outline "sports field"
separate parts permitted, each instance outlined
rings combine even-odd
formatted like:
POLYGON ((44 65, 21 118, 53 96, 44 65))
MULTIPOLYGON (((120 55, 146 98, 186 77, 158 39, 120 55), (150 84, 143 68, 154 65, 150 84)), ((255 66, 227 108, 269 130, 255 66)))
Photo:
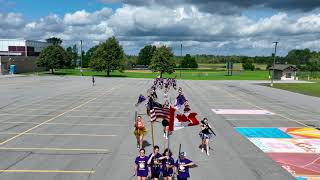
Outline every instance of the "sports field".
MULTIPOLYGON (((146 119, 143 108, 137 109, 134 106, 140 93, 144 94, 154 81, 150 79, 104 78, 96 77, 96 86, 91 87, 91 77, 53 76, 27 76, 29 77, 4 78, 0 79, 0 180, 32 180, 36 179, 57 180, 65 179, 72 180, 131 179, 132 175, 134 159, 138 154, 133 133, 133 125, 135 109, 146 119)), ((187 157, 197 164, 196 168, 191 169, 191 179, 202 180, 222 179, 243 180, 279 180, 294 179, 294 175, 301 178, 312 177, 320 178, 320 171, 314 167, 320 165, 317 160, 320 150, 317 140, 319 133, 312 128, 312 134, 307 137, 301 138, 305 133, 295 136, 296 132, 289 128, 306 128, 319 127, 320 118, 320 98, 307 96, 258 85, 263 81, 195 81, 183 80, 178 82, 189 102, 192 110, 198 113, 198 118, 208 117, 217 135, 211 143, 212 148, 210 157, 200 151, 199 127, 191 127, 174 132, 170 139, 170 146, 176 159, 179 145, 182 144, 182 150, 187 152, 187 157), (285 134, 298 141, 304 141, 298 139, 316 139, 303 142, 312 146, 313 152, 306 152, 297 147, 291 152, 284 148, 279 152, 269 144, 267 138, 273 138, 285 134), (300 153, 299 157, 285 159, 280 153, 300 153), (305 166, 301 159, 308 163, 313 162, 313 167, 305 166), (293 168, 293 162, 296 167, 295 174, 287 168, 293 168), (265 137, 266 132, 271 132, 271 137, 265 137), (253 132, 250 137, 245 132, 253 132), (261 129, 266 127, 275 129, 261 129), (266 142, 266 146, 259 146, 266 142), (261 138, 256 140, 248 138, 261 138), (240 133, 239 128, 244 128, 240 133)), ((161 131, 161 124, 155 124, 155 141, 162 152, 165 144, 161 131)), ((146 124, 149 132, 146 138, 147 154, 151 153, 151 146, 150 125, 146 124)), ((161 102, 162 94, 159 90, 158 94, 161 102)), ((171 92, 172 97, 176 92, 171 92)))

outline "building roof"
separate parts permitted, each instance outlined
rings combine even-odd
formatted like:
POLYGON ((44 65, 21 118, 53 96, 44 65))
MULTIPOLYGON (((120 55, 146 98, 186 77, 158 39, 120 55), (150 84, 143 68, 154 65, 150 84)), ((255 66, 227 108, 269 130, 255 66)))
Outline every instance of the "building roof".
POLYGON ((28 42, 26 41, 30 42, 34 42, 47 43, 46 41, 38 40, 30 40, 21 38, 15 39, 1 39, 0 37, 0 41, 21 41, 28 42))
POLYGON ((299 70, 298 69, 295 65, 287 64, 275 64, 275 65, 269 68, 269 70, 281 70, 279 71, 290 70, 288 69, 295 71, 299 70))

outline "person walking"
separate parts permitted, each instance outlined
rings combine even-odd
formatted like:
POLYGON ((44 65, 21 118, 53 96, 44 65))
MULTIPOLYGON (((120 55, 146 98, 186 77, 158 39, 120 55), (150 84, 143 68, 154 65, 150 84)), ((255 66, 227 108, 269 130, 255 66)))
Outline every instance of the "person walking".
POLYGON ((204 152, 204 148, 206 148, 206 152, 209 157, 210 152, 209 154, 210 149, 209 142, 212 136, 213 133, 215 135, 213 131, 211 126, 209 125, 208 120, 209 119, 205 118, 201 121, 200 129, 201 127, 201 130, 199 134, 201 139, 201 151, 204 152))
POLYGON ((192 166, 194 166, 194 163, 190 160, 186 158, 186 154, 185 152, 181 152, 179 156, 179 159, 176 161, 175 165, 177 177, 177 180, 187 180, 190 176, 189 172, 189 168, 192 166))
POLYGON ((139 156, 137 156, 135 160, 134 175, 138 176, 137 177, 137 180, 146 180, 149 174, 148 167, 147 161, 148 163, 148 158, 149 157, 145 156, 145 149, 140 149, 139 154, 140 152, 139 156))
POLYGON ((92 76, 92 86, 95 86, 95 78, 96 77, 92 76))
POLYGON ((162 164, 162 173, 164 180, 172 180, 174 172, 174 167, 175 163, 173 157, 172 159, 172 154, 171 150, 167 148, 167 149, 164 150, 163 156, 158 159, 161 160, 162 164))
POLYGON ((144 135, 145 136, 147 132, 147 129, 145 128, 144 121, 141 116, 138 116, 135 123, 134 128, 135 126, 134 135, 136 136, 137 144, 137 148, 139 149, 143 148, 144 135))
POLYGON ((152 153, 149 155, 148 164, 150 166, 151 178, 153 180, 158 180, 160 175, 161 170, 160 165, 161 167, 161 163, 159 159, 159 158, 163 156, 159 153, 159 146, 155 145, 157 146, 154 146, 153 153, 152 153))

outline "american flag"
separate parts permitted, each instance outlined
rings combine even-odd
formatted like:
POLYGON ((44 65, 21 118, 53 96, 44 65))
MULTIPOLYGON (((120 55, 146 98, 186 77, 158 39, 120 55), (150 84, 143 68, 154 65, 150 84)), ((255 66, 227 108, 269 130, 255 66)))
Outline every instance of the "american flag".
POLYGON ((165 119, 169 120, 170 111, 169 108, 163 108, 155 107, 151 110, 150 111, 151 121, 155 121, 159 118, 165 119))

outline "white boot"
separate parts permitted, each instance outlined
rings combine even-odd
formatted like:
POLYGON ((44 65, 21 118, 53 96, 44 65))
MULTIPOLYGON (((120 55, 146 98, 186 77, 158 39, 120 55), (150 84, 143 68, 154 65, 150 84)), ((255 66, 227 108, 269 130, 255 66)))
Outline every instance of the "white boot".
POLYGON ((201 145, 201 152, 204 152, 204 147, 205 146, 201 145))
POLYGON ((206 146, 207 154, 209 156, 210 147, 208 145, 206 146))

